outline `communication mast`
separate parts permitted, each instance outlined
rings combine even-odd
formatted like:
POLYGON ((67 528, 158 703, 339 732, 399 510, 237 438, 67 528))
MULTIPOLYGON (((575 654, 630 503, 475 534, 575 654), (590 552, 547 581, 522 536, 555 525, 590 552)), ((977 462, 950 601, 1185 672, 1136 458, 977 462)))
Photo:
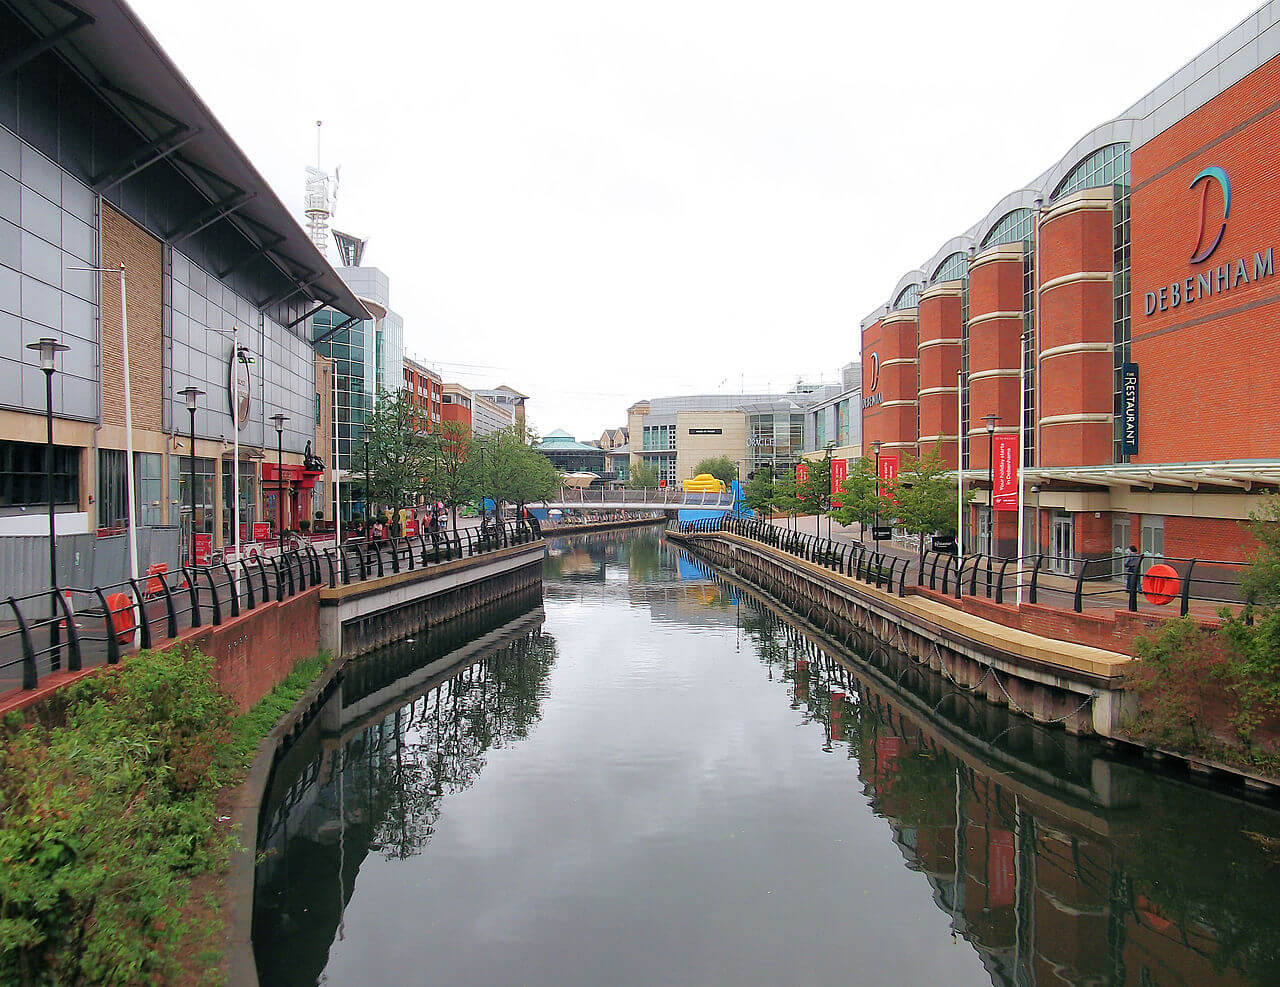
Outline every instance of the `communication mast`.
POLYGON ((306 167, 304 209, 309 236, 321 254, 327 258, 329 241, 329 221, 335 212, 338 186, 338 168, 332 177, 322 169, 320 161, 320 137, 322 121, 317 120, 317 152, 316 165, 306 167))

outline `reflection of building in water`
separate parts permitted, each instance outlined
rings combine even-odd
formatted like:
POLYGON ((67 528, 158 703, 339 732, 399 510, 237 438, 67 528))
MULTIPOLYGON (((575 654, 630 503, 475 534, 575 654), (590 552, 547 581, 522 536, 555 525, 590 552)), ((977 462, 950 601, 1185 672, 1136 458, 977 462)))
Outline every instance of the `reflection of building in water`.
MULTIPOLYGON (((354 696, 335 695, 334 706, 315 718, 277 766, 264 809, 258 847, 261 859, 255 873, 254 943, 262 983, 315 982, 323 970, 332 941, 343 934, 342 915, 364 858, 374 852, 393 860, 419 854, 430 841, 447 797, 472 785, 482 769, 488 750, 521 740, 540 717, 546 678, 555 659, 555 639, 540 632, 540 616, 529 631, 530 617, 513 623, 523 629, 512 639, 492 631, 496 644, 459 658, 467 663, 461 670, 448 654, 438 661, 442 670, 380 708, 369 708, 368 698, 396 692, 379 669, 354 696), (340 732, 324 732, 329 722, 341 723, 340 732)), ((355 668, 380 657, 376 654, 351 664, 355 668)), ((427 662, 438 657, 427 648, 427 662)))
POLYGON ((996 985, 1223 985, 1275 983, 1280 964, 1273 928, 1275 861, 1243 830, 1269 829, 1260 842, 1280 839, 1280 816, 1101 760, 1089 748, 1038 727, 1004 724, 1001 712, 978 700, 949 705, 940 692, 921 697, 880 679, 872 664, 854 671, 749 597, 742 608, 743 621, 772 677, 788 685, 793 705, 826 730, 824 749, 852 758, 875 811, 887 820, 908 867, 926 876, 937 906, 950 916, 954 933, 972 945, 996 985), (1239 817, 1240 828, 1204 833, 1205 799, 1216 801, 1214 819, 1239 817), (993 724, 989 736, 962 731, 963 715, 993 724), (829 698, 837 691, 845 696, 836 712, 829 698))

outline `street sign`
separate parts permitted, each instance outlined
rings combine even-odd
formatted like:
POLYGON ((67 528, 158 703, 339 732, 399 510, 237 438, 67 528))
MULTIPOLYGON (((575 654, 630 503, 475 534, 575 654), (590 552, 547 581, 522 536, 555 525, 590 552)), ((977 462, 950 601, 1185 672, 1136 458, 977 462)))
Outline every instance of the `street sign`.
POLYGON ((266 541, 270 536, 270 524, 266 522, 254 522, 252 526, 252 537, 254 541, 266 541))
POLYGON ((873 539, 878 541, 881 540, 887 540, 892 538, 892 526, 873 526, 873 539))
POLYGON ((198 565, 207 565, 211 562, 212 542, 212 536, 208 533, 200 533, 198 532, 194 534, 194 551, 195 563, 198 565))
POLYGON ((942 553, 954 553, 956 549, 956 539, 952 536, 931 536, 931 547, 932 551, 942 553))

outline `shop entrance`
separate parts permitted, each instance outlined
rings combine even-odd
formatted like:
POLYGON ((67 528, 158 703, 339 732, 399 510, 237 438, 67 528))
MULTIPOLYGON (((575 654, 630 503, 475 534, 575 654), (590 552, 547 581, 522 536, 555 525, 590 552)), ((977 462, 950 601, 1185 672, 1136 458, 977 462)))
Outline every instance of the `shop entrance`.
POLYGON ((1073 572, 1074 525, 1071 515, 1059 515, 1052 518, 1050 567, 1053 572, 1070 576, 1073 572))

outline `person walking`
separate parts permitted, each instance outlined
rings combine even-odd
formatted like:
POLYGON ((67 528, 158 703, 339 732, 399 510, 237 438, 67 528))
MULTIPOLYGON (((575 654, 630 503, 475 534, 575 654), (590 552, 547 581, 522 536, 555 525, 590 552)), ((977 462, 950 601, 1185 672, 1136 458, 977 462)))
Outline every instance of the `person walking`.
POLYGON ((1141 567, 1143 555, 1138 549, 1136 545, 1131 544, 1123 560, 1123 566, 1125 577, 1126 592, 1131 596, 1135 593, 1141 573, 1141 567))

